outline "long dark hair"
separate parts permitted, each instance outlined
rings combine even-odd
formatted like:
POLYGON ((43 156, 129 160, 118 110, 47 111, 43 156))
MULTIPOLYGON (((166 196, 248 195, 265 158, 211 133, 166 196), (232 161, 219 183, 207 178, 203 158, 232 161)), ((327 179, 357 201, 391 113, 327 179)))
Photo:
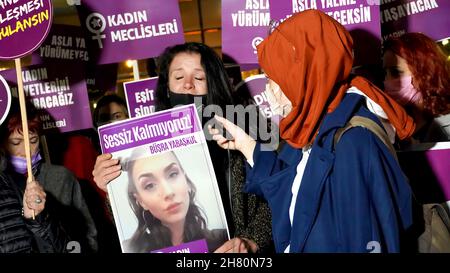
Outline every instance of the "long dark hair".
POLYGON ((225 106, 233 104, 231 83, 230 82, 223 63, 219 56, 215 53, 213 49, 202 43, 191 42, 168 47, 158 59, 159 67, 159 76, 156 91, 157 102, 156 109, 157 111, 172 108, 168 97, 169 85, 169 67, 176 55, 183 53, 199 54, 201 58, 201 64, 206 74, 207 90, 207 104, 210 105, 214 104, 220 106, 224 112, 225 111, 225 106))
MULTIPOLYGON (((130 240, 130 250, 133 252, 147 252, 172 246, 170 230, 162 224, 160 220, 153 216, 150 212, 143 209, 136 200, 135 195, 137 192, 133 178, 133 167, 136 161, 137 160, 128 162, 126 169, 128 170, 128 195, 129 203, 138 220, 138 226, 130 240)), ((185 172, 181 165, 179 165, 185 176, 190 189, 189 194, 189 206, 186 218, 183 237, 183 242, 188 242, 205 238, 207 230, 207 225, 204 213, 200 207, 196 205, 196 188, 185 172)), ((170 151, 175 157, 178 162, 179 161, 176 155, 173 151, 170 151)))
MULTIPOLYGON (((159 76, 156 91, 156 111, 172 108, 168 95, 169 89, 169 68, 174 58, 181 53, 196 54, 200 54, 201 64, 205 72, 207 88, 206 102, 207 106, 220 107, 224 116, 226 116, 226 105, 234 105, 231 84, 223 63, 219 56, 207 45, 200 43, 191 42, 168 47, 158 59, 159 69, 159 76)), ((214 143, 208 140, 207 144, 210 152, 213 165, 218 181, 220 192, 222 196, 228 196, 226 170, 229 166, 229 160, 226 151, 214 143)), ((225 209, 226 213, 230 213, 229 202, 224 202, 225 209)), ((231 215, 227 215, 227 219, 232 219, 231 215)))

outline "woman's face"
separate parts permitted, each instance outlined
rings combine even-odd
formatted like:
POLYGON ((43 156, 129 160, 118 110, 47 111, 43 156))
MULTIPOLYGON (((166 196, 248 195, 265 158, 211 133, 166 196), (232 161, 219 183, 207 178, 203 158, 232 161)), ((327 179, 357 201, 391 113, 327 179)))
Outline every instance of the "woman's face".
POLYGON ((125 107, 122 106, 115 102, 112 102, 107 105, 104 106, 99 109, 99 114, 98 118, 97 125, 98 126, 122 120, 127 119, 127 115, 125 107))
POLYGON ((292 104, 291 102, 286 96, 283 92, 278 84, 274 81, 269 78, 268 79, 268 83, 265 90, 268 101, 271 107, 272 111, 274 115, 280 115, 284 117, 285 117, 289 114, 292 109, 292 104))
POLYGON ((171 153, 165 153, 163 154, 140 159, 136 161, 132 169, 132 176, 137 192, 135 196, 141 206, 159 220, 166 226, 174 224, 184 223, 185 218, 188 210, 190 201, 189 194, 189 187, 186 176, 183 171, 176 157, 171 153))
POLYGON ((207 95, 207 89, 206 74, 201 64, 201 58, 200 54, 194 53, 178 53, 174 58, 171 63, 169 67, 169 87, 170 91, 180 94, 203 95, 207 95))
POLYGON ((388 50, 383 56, 383 67, 385 71, 385 80, 389 80, 396 79, 406 76, 411 76, 412 74, 405 59, 388 50))
MULTIPOLYGON (((9 155, 14 156, 22 157, 25 158, 26 156, 25 150, 24 137, 18 130, 14 130, 10 135, 7 140, 7 143, 5 144, 5 148, 9 155)), ((32 156, 33 155, 38 151, 39 143, 39 137, 37 133, 33 132, 29 132, 30 148, 32 156)))

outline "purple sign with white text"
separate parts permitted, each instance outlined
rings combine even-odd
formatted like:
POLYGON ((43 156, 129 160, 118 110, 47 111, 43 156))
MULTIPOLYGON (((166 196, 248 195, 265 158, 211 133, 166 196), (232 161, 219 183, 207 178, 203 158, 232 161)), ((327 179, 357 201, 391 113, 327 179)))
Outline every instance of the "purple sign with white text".
POLYGON ((256 46, 268 35, 270 19, 269 4, 268 0, 253 1, 239 0, 222 1, 222 51, 225 62, 244 64, 258 64, 256 46))
POLYGON ((147 79, 129 82, 124 82, 124 92, 126 97, 129 116, 132 117, 143 116, 155 112, 155 104, 156 88, 158 77, 153 77, 147 79))
POLYGON ((408 32, 420 32, 430 37, 436 41, 450 37, 450 0, 393 0, 391 1, 386 1, 381 6, 381 22, 383 38, 385 40, 390 37, 397 37, 408 32))
POLYGON ((270 10, 271 18, 281 22, 298 12, 311 9, 315 9, 320 10, 332 17, 345 27, 352 35, 354 42, 355 66, 369 64, 374 64, 379 63, 381 52, 381 39, 380 16, 379 5, 376 5, 373 0, 355 0, 339 1, 317 0, 271 0, 270 10))
POLYGON ((100 142, 103 153, 110 153, 166 139, 194 133, 202 130, 201 125, 199 125, 196 117, 197 111, 193 104, 188 106, 159 112, 155 113, 151 116, 136 117, 131 120, 126 120, 107 125, 99 128, 100 142))
POLYGON ((7 116, 8 115, 11 102, 11 95, 8 84, 7 83, 4 78, 0 75, 0 124, 2 124, 2 123, 7 116))
MULTIPOLYGON (((67 132, 84 129, 92 128, 92 120, 84 75, 78 71, 83 71, 82 64, 73 63, 68 70, 64 70, 64 66, 47 64, 46 66, 38 65, 30 66, 22 70, 23 85, 25 96, 34 104, 37 109, 42 109, 43 111, 40 115, 44 131, 49 132, 59 131, 60 132, 67 132)), ((17 94, 17 79, 15 70, 5 70, 0 72, 8 82, 13 93, 17 94)))
POLYGON ((208 253, 208 248, 207 243, 205 239, 201 239, 203 240, 199 240, 181 244, 176 246, 166 248, 158 250, 153 251, 150 253, 208 253))
POLYGON ((88 51, 81 27, 68 25, 63 25, 53 24, 49 34, 45 40, 37 50, 32 53, 32 64, 41 64, 49 59, 52 61, 61 61, 65 62, 70 61, 80 61, 85 62, 89 61, 88 51))
POLYGON ((86 29, 86 36, 89 43, 90 57, 95 59, 97 64, 103 64, 119 62, 128 59, 143 59, 151 57, 159 56, 166 47, 177 44, 184 43, 184 36, 178 0, 157 0, 135 1, 111 0, 85 0, 78 7, 82 26, 86 29))
POLYGON ((34 51, 44 40, 49 31, 52 21, 52 5, 50 0, 22 0, 6 1, 2 0, 0 3, 0 59, 14 59, 22 57, 34 51))
POLYGON ((236 86, 236 92, 244 94, 249 93, 253 99, 255 103, 260 109, 266 118, 269 118, 278 125, 281 118, 281 116, 277 115, 273 115, 272 111, 268 102, 266 93, 265 92, 266 84, 268 84, 268 80, 265 75, 261 74, 259 75, 255 75, 247 78, 236 86))

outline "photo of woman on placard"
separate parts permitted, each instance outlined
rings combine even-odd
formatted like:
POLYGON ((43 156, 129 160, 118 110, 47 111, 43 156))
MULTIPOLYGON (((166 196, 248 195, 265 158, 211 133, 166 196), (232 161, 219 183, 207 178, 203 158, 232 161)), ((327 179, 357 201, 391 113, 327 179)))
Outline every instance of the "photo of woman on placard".
POLYGON ((198 240, 205 239, 208 247, 208 251, 212 252, 225 242, 228 238, 226 229, 208 229, 205 214, 201 207, 196 202, 197 189, 186 173, 174 152, 170 152, 139 158, 126 164, 126 168, 128 175, 128 196, 130 205, 138 220, 138 226, 131 238, 124 241, 124 252, 134 252, 145 253, 198 240))

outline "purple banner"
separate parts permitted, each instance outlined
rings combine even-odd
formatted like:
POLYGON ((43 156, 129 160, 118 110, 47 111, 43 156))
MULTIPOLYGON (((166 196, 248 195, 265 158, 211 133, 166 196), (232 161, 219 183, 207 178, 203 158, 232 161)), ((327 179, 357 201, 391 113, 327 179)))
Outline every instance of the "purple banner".
POLYGON ((419 201, 426 203, 450 201, 450 178, 449 174, 450 166, 450 142, 440 142, 436 143, 426 143, 417 145, 413 150, 398 153, 400 163, 405 173, 408 177, 414 192, 419 201))
POLYGON ((43 42, 49 31, 52 21, 52 5, 50 0, 22 0, 6 1, 2 0, 0 3, 0 59, 13 59, 22 57, 32 52, 43 42))
POLYGON ((269 118, 278 125, 281 118, 281 116, 277 115, 273 115, 265 93, 265 89, 268 82, 267 78, 263 74, 257 75, 246 78, 243 82, 239 83, 236 87, 236 92, 243 94, 250 94, 251 96, 266 118, 269 118))
POLYGON ((258 64, 256 50, 256 46, 268 35, 270 19, 269 4, 268 0, 255 1, 237 0, 222 1, 222 49, 223 57, 226 62, 244 64, 258 64))
POLYGON ((37 50, 32 53, 32 64, 41 64, 50 58, 50 61, 81 61, 85 62, 89 61, 88 51, 87 51, 85 38, 81 27, 68 25, 61 25, 53 24, 49 34, 45 40, 37 50))
POLYGON ((381 47, 380 9, 373 0, 359 0, 337 1, 313 0, 271 0, 270 13, 272 18, 281 21, 283 21, 295 13, 310 9, 319 9, 335 19, 345 27, 352 35, 354 42, 355 66, 380 63, 381 47))
POLYGON ((201 239, 203 240, 199 240, 181 244, 176 246, 166 248, 150 252, 153 253, 208 253, 208 249, 207 244, 205 239, 201 239))
POLYGON ((147 115, 155 112, 156 87, 158 79, 158 77, 155 77, 137 81, 127 82, 124 83, 124 92, 126 97, 128 110, 130 117, 137 117, 147 115))
MULTIPOLYGON (((79 71, 83 71, 83 65, 74 63, 69 67, 56 64, 47 64, 46 66, 38 65, 30 66, 22 70, 24 94, 38 109, 46 110, 40 116, 43 125, 43 129, 48 132, 58 131, 61 132, 67 132, 84 129, 92 128, 92 120, 84 75, 79 71)), ((10 85, 12 93, 17 95, 17 79, 15 70, 5 70, 0 72, 10 85)))
POLYGON ((142 59, 152 57, 159 56, 166 47, 185 42, 179 6, 177 0, 158 0, 136 1, 110 0, 83 0, 81 6, 77 6, 79 10, 81 24, 86 30, 86 35, 89 46, 90 57, 95 59, 97 64, 103 64, 119 62, 128 59, 142 59))
POLYGON ((436 41, 450 37, 450 0, 393 0, 391 1, 384 1, 381 7, 381 22, 383 37, 384 41, 391 36, 396 37, 408 32, 422 32, 436 41))
POLYGON ((139 117, 99 127, 100 143, 103 153, 110 153, 159 141, 170 138, 194 133, 203 130, 198 120, 197 113, 194 103, 189 105, 155 113, 149 116, 139 117))
POLYGON ((0 124, 2 124, 4 120, 7 116, 8 115, 11 102, 11 95, 8 84, 7 83, 4 78, 0 75, 0 124))

